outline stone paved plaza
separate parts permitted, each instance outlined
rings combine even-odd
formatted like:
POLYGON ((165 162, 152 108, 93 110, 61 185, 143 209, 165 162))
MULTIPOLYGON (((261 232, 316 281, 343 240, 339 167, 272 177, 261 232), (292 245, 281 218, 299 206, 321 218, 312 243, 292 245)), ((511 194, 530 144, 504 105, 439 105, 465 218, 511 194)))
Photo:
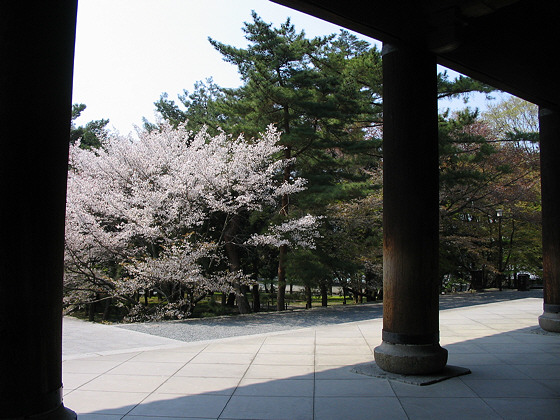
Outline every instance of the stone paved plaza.
POLYGON ((372 319, 188 343, 107 325, 97 325, 65 318, 63 375, 65 406, 77 412, 79 420, 154 419, 284 419, 288 420, 375 419, 560 419, 560 334, 544 333, 538 326, 537 318, 542 312, 542 298, 517 296, 523 298, 440 310, 441 343, 449 352, 449 364, 470 369, 472 373, 427 386, 412 385, 401 381, 367 376, 351 372, 354 367, 373 362, 373 348, 381 343, 382 318, 372 319))

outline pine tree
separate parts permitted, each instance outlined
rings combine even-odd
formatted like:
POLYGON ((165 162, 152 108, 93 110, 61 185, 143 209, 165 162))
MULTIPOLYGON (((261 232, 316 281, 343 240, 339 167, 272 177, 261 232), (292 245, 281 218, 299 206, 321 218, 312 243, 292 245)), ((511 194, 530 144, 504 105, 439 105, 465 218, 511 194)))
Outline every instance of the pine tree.
MULTIPOLYGON (((277 28, 265 22, 253 11, 251 22, 246 22, 243 28, 248 44, 245 48, 239 48, 211 39, 210 43, 223 55, 224 60, 236 66, 243 83, 239 88, 226 89, 207 84, 203 90, 196 88, 194 94, 178 96, 180 101, 186 108, 185 112, 165 96, 156 105, 163 116, 170 121, 187 120, 222 128, 233 134, 244 132, 252 136, 272 123, 282 132, 280 143, 285 146, 283 159, 291 164, 285 166, 283 181, 289 181, 295 174, 308 180, 307 190, 291 198, 283 197, 280 208, 276 210, 276 218, 287 219, 309 213, 332 216, 332 207, 347 201, 366 197, 380 187, 379 180, 373 175, 379 173, 382 154, 382 67, 380 50, 346 31, 327 36, 308 39, 303 31, 297 32, 289 19, 277 28)), ((451 81, 445 73, 438 75, 438 98, 465 96, 472 91, 490 92, 492 88, 464 77, 451 81)), ((279 249, 278 280, 278 309, 283 310, 286 282, 286 268, 289 246, 283 244, 279 249)), ((332 253, 328 248, 328 241, 319 241, 317 250, 313 251, 322 264, 329 265, 332 253)), ((305 273, 296 261, 306 261, 299 257, 290 262, 291 272, 305 273)), ((357 258, 344 253, 349 260, 341 263, 351 266, 357 258)), ((337 224, 325 221, 326 235, 329 227, 337 224)), ((378 263, 362 260, 362 264, 371 266, 378 263)), ((245 226, 247 230, 258 229, 258 225, 245 226)), ((300 281, 311 283, 310 279, 300 281)))
POLYGON ((103 138, 107 133, 106 127, 110 120, 106 119, 96 120, 88 122, 85 126, 76 126, 74 122, 86 108, 86 104, 73 104, 72 107, 71 119, 72 121, 70 133, 70 143, 75 144, 79 139, 80 143, 80 147, 84 149, 96 149, 101 147, 103 138))
MULTIPOLYGON (((225 99, 221 104, 224 114, 238 116, 229 120, 239 129, 250 133, 273 122, 282 132, 281 144, 285 146, 283 158, 287 161, 296 158, 296 164, 286 166, 283 176, 285 183, 296 173, 304 175, 309 180, 308 193, 300 196, 297 203, 283 197, 279 213, 281 217, 288 218, 293 214, 322 211, 332 201, 362 194, 366 181, 363 158, 359 163, 358 156, 372 157, 363 151, 378 151, 380 141, 368 137, 367 128, 380 121, 380 54, 375 48, 344 31, 337 35, 307 39, 304 32, 297 32, 289 19, 278 28, 274 28, 253 12, 253 22, 245 23, 244 32, 249 45, 246 49, 238 48, 210 39, 211 44, 223 55, 225 60, 237 66, 244 84, 238 89, 224 89, 225 99)), ((279 250, 277 310, 284 309, 288 245, 281 245, 279 250)))

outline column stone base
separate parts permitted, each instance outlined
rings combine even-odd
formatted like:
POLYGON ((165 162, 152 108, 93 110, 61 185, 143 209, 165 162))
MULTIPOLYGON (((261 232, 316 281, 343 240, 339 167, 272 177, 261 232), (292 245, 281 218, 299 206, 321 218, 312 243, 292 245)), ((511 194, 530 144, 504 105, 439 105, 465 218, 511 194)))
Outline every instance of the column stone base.
POLYGON ((448 352, 438 344, 419 345, 395 344, 383 341, 382 344, 374 349, 374 355, 376 363, 380 368, 388 372, 407 375, 420 375, 436 373, 444 369, 446 365, 448 357, 448 352))
POLYGON ((560 333, 560 313, 556 312, 545 312, 539 317, 539 324, 542 329, 546 331, 560 333))
POLYGON ((77 420, 77 414, 73 411, 65 407, 61 404, 57 409, 40 414, 36 414, 28 417, 28 416, 15 419, 17 420, 22 420, 26 419, 33 420, 77 420))
POLYGON ((50 413, 44 415, 44 417, 39 417, 39 419, 44 420, 77 420, 77 414, 72 410, 61 405, 58 409, 50 413))

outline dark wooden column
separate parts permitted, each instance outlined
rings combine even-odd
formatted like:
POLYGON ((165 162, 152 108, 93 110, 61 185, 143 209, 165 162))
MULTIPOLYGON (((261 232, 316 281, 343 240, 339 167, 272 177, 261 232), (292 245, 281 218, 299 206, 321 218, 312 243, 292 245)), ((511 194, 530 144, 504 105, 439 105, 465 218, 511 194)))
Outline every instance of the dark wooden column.
POLYGON ((444 368, 447 361, 447 351, 439 346, 438 241, 439 208, 438 203, 438 156, 436 58, 430 54, 392 45, 383 45, 384 136, 384 205, 383 220, 384 242, 384 282, 383 343, 374 350, 377 365, 386 371, 405 374, 422 374, 436 372, 444 368))
POLYGON ((19 419, 25 418, 62 420, 77 418, 73 412, 64 408, 62 401, 61 349, 62 325, 62 289, 66 179, 71 103, 73 59, 77 4, 76 0, 33 2, 7 0, 0 2, 0 276, 2 299, 0 306, 0 418, 19 419))
POLYGON ((540 134, 541 177, 542 199, 542 233, 543 255, 544 305, 544 312, 539 318, 539 324, 545 331, 560 332, 560 165, 560 115, 557 111, 541 108, 539 114, 540 134))

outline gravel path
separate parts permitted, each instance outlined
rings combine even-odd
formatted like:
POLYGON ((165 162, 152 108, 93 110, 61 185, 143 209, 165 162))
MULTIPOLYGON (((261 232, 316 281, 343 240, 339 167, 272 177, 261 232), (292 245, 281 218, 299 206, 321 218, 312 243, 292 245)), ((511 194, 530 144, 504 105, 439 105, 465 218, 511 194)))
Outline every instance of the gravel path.
MULTIPOLYGON (((336 306, 306 310, 289 311, 278 313, 274 312, 225 317, 142 323, 114 325, 120 328, 186 342, 200 341, 273 332, 367 320, 382 317, 382 303, 369 303, 360 305, 336 306)), ((440 309, 450 309, 459 307, 519 299, 531 297, 542 298, 544 291, 538 289, 525 292, 512 291, 473 293, 466 293, 440 296, 440 309)))
POLYGON ((382 303, 351 306, 346 307, 338 306, 323 308, 316 308, 310 311, 302 310, 288 311, 279 313, 273 312, 199 319, 191 319, 179 321, 152 322, 118 325, 122 328, 187 342, 218 339, 239 336, 251 335, 327 325, 378 318, 382 316, 382 303))

